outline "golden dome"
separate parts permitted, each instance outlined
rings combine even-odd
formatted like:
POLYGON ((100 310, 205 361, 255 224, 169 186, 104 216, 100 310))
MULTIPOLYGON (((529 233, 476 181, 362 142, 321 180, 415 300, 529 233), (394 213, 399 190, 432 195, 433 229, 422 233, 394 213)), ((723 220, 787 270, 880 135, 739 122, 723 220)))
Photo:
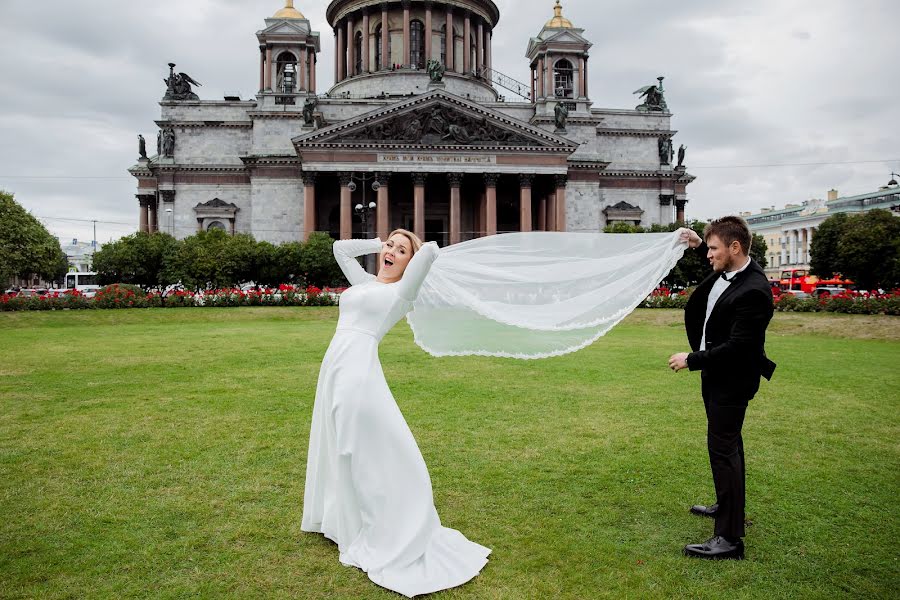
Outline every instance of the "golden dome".
POLYGON ((293 6, 293 0, 286 0, 286 6, 275 13, 273 18, 294 19, 305 19, 304 15, 297 10, 293 6))
POLYGON ((575 28, 571 21, 562 16, 562 7, 559 0, 556 0, 556 4, 554 7, 554 17, 545 24, 545 27, 550 28, 575 28))

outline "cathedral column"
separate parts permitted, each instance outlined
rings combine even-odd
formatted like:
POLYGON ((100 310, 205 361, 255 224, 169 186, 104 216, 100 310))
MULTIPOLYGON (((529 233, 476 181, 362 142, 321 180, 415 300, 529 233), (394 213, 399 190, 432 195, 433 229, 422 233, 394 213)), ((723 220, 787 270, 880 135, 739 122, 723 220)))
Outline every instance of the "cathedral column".
POLYGON ((148 196, 148 229, 149 233, 154 233, 158 232, 158 204, 155 196, 148 196))
POLYGON ((149 206, 148 196, 139 194, 137 197, 139 204, 139 232, 149 232, 148 216, 149 206))
POLYGON ((369 8, 363 8, 362 31, 362 72, 366 73, 370 72, 369 41, 370 34, 369 21, 369 8))
POLYGON ((316 205, 315 190, 316 172, 303 172, 302 176, 304 191, 304 230, 302 239, 304 243, 315 230, 316 222, 316 205))
MULTIPOLYGON (((388 172, 376 173, 376 181, 380 184, 377 192, 376 225, 376 234, 381 240, 386 240, 390 230, 389 219, 390 210, 389 199, 389 186, 388 188, 390 173, 388 172)), ((382 29, 384 32, 384 25, 382 29)))
POLYGON ((547 231, 547 223, 546 216, 547 208, 547 198, 542 196, 539 201, 538 210, 538 222, 537 226, 539 231, 547 231))
POLYGON ((478 76, 481 76, 483 64, 484 40, 484 33, 483 22, 481 18, 478 17, 476 37, 476 58, 475 71, 478 76))
POLYGON ((485 190, 486 203, 485 228, 485 235, 493 235, 497 233, 497 218, 496 187, 499 177, 499 173, 485 173, 484 177, 486 189, 485 190))
POLYGON ((588 61, 589 57, 585 56, 583 60, 583 71, 584 75, 583 78, 583 84, 584 86, 583 91, 584 97, 589 98, 588 87, 588 61))
POLYGON ((688 200, 677 200, 677 198, 675 202, 676 208, 676 221, 681 223, 685 223, 685 205, 688 200))
POLYGON ((314 50, 311 49, 308 51, 309 55, 309 76, 310 82, 309 91, 315 94, 316 92, 316 68, 317 60, 316 55, 314 50))
POLYGON ((309 53, 305 50, 300 53, 299 62, 301 63, 299 64, 298 91, 306 91, 308 88, 308 78, 307 80, 309 53))
POLYGON ((556 200, 555 204, 556 216, 556 231, 566 231, 566 195, 567 175, 555 175, 556 185, 556 200))
POLYGON ((416 172, 412 174, 414 186, 414 233, 423 241, 425 241, 425 207, 424 203, 425 195, 425 182, 427 178, 427 173, 423 172, 416 172))
POLYGON ((352 180, 352 173, 348 172, 341 172, 338 174, 340 186, 340 239, 352 239, 352 213, 351 211, 352 193, 349 186, 352 180))
POLYGON ((470 13, 466 11, 464 20, 463 61, 463 73, 467 75, 471 72, 471 46, 470 42, 471 34, 471 22, 470 13))
POLYGON ((531 81, 530 79, 531 87, 531 101, 534 102, 535 100, 535 96, 536 92, 535 87, 535 73, 536 69, 533 65, 530 72, 531 74, 531 81))
POLYGON ((580 57, 579 76, 579 80, 578 97, 586 97, 585 88, 585 73, 586 63, 584 57, 580 57))
POLYGON ((543 57, 538 59, 536 74, 537 82, 537 93, 539 98, 544 98, 544 76, 543 57))
POLYGON ((550 56, 545 56, 544 73, 544 89, 547 97, 555 98, 554 80, 552 62, 550 56))
POLYGON ((272 50, 271 46, 267 46, 265 52, 265 90, 272 91, 271 78, 272 80, 272 50))
POLYGON ((356 74, 355 55, 355 49, 354 47, 355 41, 353 33, 354 24, 352 16, 347 16, 347 23, 346 39, 347 53, 346 52, 347 59, 346 72, 348 78, 356 74))
POLYGON ((424 59, 425 65, 432 57, 432 2, 426 0, 425 5, 425 21, 424 26, 425 44, 425 55, 424 59))
POLYGON ((265 88, 265 46, 260 46, 260 62, 259 85, 259 91, 263 91, 265 88))
POLYGON ((339 25, 336 29, 337 31, 337 51, 335 59, 336 65, 336 84, 344 79, 344 71, 346 63, 344 36, 344 28, 339 25))
POLYGON ((485 51, 484 64, 487 69, 492 69, 492 29, 488 27, 485 31, 485 51))
POLYGON ((446 61, 445 70, 449 72, 455 72, 455 62, 454 58, 455 48, 455 38, 453 26, 453 8, 448 3, 447 7, 446 18, 446 36, 445 40, 446 54, 446 61))
POLYGON ((449 227, 450 231, 449 244, 455 244, 461 242, 461 217, 460 188, 463 177, 463 173, 448 173, 447 177, 450 187, 450 223, 449 227))
POLYGON ((403 52, 400 63, 402 67, 404 65, 409 65, 410 61, 410 0, 403 0, 402 4, 403 10, 403 52))
POLYGON ((520 194, 520 232, 528 232, 532 230, 532 183, 534 178, 534 174, 525 173, 519 174, 520 194))
POLYGON ((390 46, 389 48, 390 36, 388 14, 388 3, 384 1, 381 5, 381 56, 382 58, 380 66, 382 70, 386 69, 390 69, 391 63, 390 58, 390 46))
POLYGON ((556 231, 557 218, 556 199, 556 192, 555 191, 548 193, 546 204, 547 215, 546 216, 546 223, 547 231, 556 231))

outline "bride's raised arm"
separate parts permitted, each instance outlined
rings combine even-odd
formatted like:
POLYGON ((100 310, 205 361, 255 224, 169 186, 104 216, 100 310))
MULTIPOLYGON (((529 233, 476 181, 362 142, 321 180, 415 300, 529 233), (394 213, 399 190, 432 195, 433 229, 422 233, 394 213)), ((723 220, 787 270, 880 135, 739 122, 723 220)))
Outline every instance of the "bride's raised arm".
POLYGON ((396 284, 398 288, 397 291, 402 298, 409 301, 415 301, 421 286, 430 269, 432 264, 439 254, 439 246, 434 242, 429 242, 422 245, 410 261, 400 281, 396 284))
POLYGON ((359 239, 341 240, 335 241, 333 245, 333 253, 343 273, 351 285, 356 285, 367 281, 372 278, 359 263, 355 258, 359 256, 379 252, 382 248, 382 241, 378 238, 366 240, 359 239))

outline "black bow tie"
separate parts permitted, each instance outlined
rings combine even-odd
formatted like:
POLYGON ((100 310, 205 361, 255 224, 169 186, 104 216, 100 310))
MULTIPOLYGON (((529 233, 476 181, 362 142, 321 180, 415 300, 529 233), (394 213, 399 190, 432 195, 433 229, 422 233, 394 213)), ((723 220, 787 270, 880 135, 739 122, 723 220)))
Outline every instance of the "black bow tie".
POLYGON ((726 281, 729 282, 732 280, 728 278, 725 271, 721 273, 721 278, 726 281))

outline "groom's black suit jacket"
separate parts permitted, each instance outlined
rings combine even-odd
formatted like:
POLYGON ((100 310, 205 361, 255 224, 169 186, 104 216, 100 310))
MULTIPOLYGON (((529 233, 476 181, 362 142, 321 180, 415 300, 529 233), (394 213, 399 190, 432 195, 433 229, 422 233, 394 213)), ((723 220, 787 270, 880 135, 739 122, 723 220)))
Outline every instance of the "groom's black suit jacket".
POLYGON ((713 285, 722 274, 715 272, 701 282, 690 298, 685 310, 685 326, 692 352, 687 356, 689 370, 703 370, 704 388, 712 401, 724 405, 746 404, 758 391, 761 375, 770 380, 776 364, 767 358, 765 352, 765 331, 774 311, 773 297, 767 277, 756 261, 752 260, 744 271, 736 274, 718 299, 706 325, 706 350, 700 349, 708 298, 713 285))

